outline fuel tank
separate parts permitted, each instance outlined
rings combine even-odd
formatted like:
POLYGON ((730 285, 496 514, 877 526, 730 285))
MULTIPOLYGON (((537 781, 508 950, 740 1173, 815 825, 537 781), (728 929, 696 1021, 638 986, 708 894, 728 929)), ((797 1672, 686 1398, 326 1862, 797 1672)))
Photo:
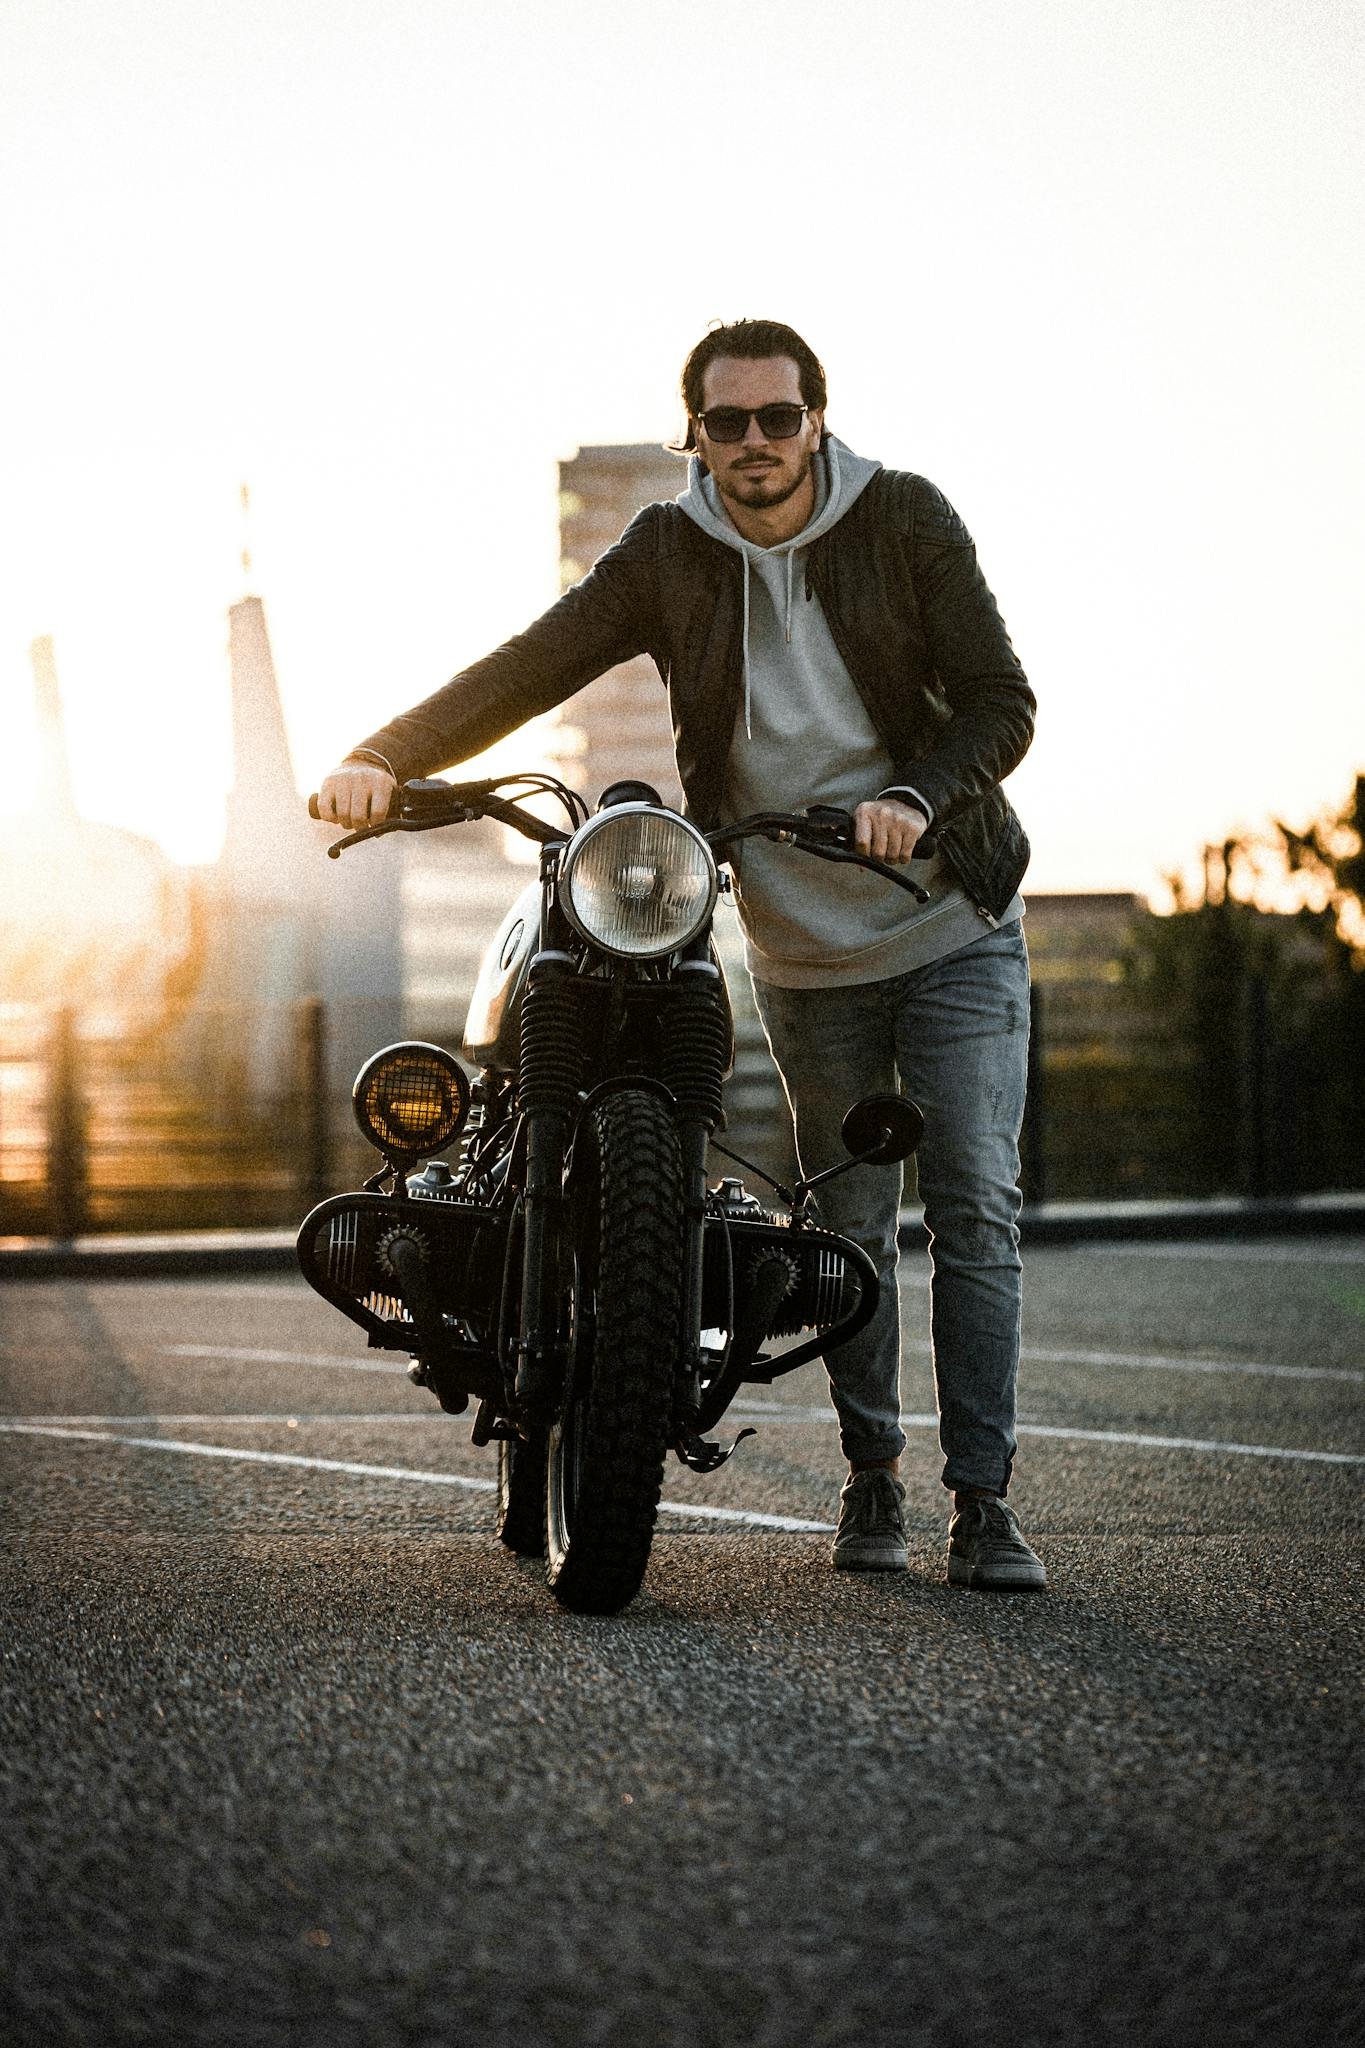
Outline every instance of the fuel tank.
POLYGON ((463 1055, 474 1065, 514 1072, 518 1062, 521 1006, 529 965, 538 941, 542 888, 538 879, 528 884, 512 905, 484 955, 468 1009, 462 1044, 463 1055))

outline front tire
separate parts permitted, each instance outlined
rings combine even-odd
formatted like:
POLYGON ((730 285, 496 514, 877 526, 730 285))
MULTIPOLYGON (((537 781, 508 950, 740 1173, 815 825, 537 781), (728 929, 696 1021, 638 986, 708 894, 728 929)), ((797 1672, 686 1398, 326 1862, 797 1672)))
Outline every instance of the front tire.
POLYGON ((682 1169, 677 1139, 666 1103, 652 1093, 630 1089, 599 1101, 577 1141, 589 1155, 576 1203, 570 1357, 564 1405, 550 1433, 547 1467, 547 1582, 560 1603, 575 1612, 612 1614, 622 1610, 640 1587, 649 1557, 669 1438, 682 1300, 682 1169))

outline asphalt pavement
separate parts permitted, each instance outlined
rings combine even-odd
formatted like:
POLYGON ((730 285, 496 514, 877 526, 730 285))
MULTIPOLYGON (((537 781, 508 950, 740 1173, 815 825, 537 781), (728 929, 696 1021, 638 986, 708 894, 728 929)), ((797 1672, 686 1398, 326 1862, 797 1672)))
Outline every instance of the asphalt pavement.
POLYGON ((732 1416, 760 1433, 710 1479, 672 1464, 646 1589, 619 1619, 569 1617, 492 1538, 492 1457, 298 1281, 27 1279, 0 1297, 3 1916, 4 2038, 27 2044, 572 2043, 699 2048, 716 2044, 1356 2042, 1365 2035, 1361 1878, 1362 1483, 1365 1479, 1365 1240, 1325 1234, 1254 1242, 1080 1245, 1030 1254, 1015 1504, 1051 1575, 1046 1594, 999 1596, 948 1589, 927 1335, 928 1260, 904 1260, 911 1571, 865 1578, 830 1572, 827 1550, 842 1466, 818 1367, 759 1389, 732 1416))

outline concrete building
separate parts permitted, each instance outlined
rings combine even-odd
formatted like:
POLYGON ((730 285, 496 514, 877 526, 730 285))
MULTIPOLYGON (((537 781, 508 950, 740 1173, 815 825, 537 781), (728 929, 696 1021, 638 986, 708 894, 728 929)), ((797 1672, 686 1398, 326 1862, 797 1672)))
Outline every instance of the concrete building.
POLYGON ((403 839, 396 835, 333 862, 326 855, 336 829, 308 819, 295 778, 262 601, 250 594, 231 607, 228 614, 234 774, 224 848, 208 880, 202 967, 194 999, 201 1045, 216 1018, 213 1042, 231 1046, 239 1083, 253 1104, 288 1096, 298 1081, 298 1009, 304 998, 319 997, 327 1005, 330 1084, 346 1088, 366 1052, 401 1035, 403 982, 402 927, 403 839))
MULTIPOLYGON (((564 719, 582 733, 580 786, 593 803, 608 783, 631 776, 653 783, 669 805, 681 805, 666 692, 653 661, 642 656, 614 668, 578 695, 564 711, 564 719)), ((586 575, 596 559, 618 539, 635 512, 648 503, 676 497, 686 482, 682 459, 653 444, 586 446, 560 465, 561 588, 566 589, 586 575)))
MULTIPOLYGON (((403 889, 403 981, 410 1029, 453 1046, 458 1045, 465 1007, 483 950, 514 897, 535 873, 535 864, 516 857, 521 848, 504 828, 486 822, 408 840, 403 889)), ((641 778, 658 786, 667 803, 680 804, 666 694, 653 662, 641 657, 610 671, 545 720, 532 765, 543 762, 594 803, 607 783, 627 777, 641 778)), ((587 446, 559 465, 561 589, 581 579, 643 504, 675 495, 683 483, 683 466, 658 446, 587 446)))
POLYGON ((189 894, 186 879, 152 839, 119 826, 83 819, 78 812, 71 779, 65 721, 52 638, 43 635, 30 645, 35 713, 34 755, 20 770, 36 797, 32 815, 0 824, 0 985, 8 1002, 78 1006, 104 1001, 155 1006, 191 943, 189 894))

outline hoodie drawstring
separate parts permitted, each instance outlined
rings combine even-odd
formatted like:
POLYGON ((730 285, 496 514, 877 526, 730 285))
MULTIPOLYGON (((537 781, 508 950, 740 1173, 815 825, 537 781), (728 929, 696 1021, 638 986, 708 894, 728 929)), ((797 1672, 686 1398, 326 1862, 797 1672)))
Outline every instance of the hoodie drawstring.
POLYGON ((802 582, 807 604, 818 596, 811 573, 811 548, 841 517, 881 465, 851 455, 834 437, 826 434, 816 475, 816 508, 805 529, 791 541, 769 550, 742 538, 726 514, 717 489, 697 455, 690 457, 687 488, 676 500, 686 514, 707 534, 739 553, 742 561, 742 661, 745 738, 753 740, 752 709, 753 689, 750 644, 752 617, 751 580, 754 560, 763 562, 765 589, 770 588, 765 565, 779 552, 785 554, 785 613, 782 624, 785 645, 792 647, 797 552, 802 555, 802 582))
POLYGON ((742 629, 743 663, 744 717, 746 738, 752 739, 749 635, 750 609, 750 564, 747 550, 742 550, 743 572, 743 624, 742 629))
MULTIPOLYGON (((749 643, 750 633, 750 592, 751 560, 749 551, 747 547, 740 550, 743 567, 743 617, 742 628, 744 707, 744 725, 746 737, 752 739, 750 659, 749 643)), ((784 628, 786 645, 792 643, 792 616, 795 556, 798 549, 790 546, 785 553, 786 582, 784 628)), ((807 578, 807 596, 812 595, 807 578)))

